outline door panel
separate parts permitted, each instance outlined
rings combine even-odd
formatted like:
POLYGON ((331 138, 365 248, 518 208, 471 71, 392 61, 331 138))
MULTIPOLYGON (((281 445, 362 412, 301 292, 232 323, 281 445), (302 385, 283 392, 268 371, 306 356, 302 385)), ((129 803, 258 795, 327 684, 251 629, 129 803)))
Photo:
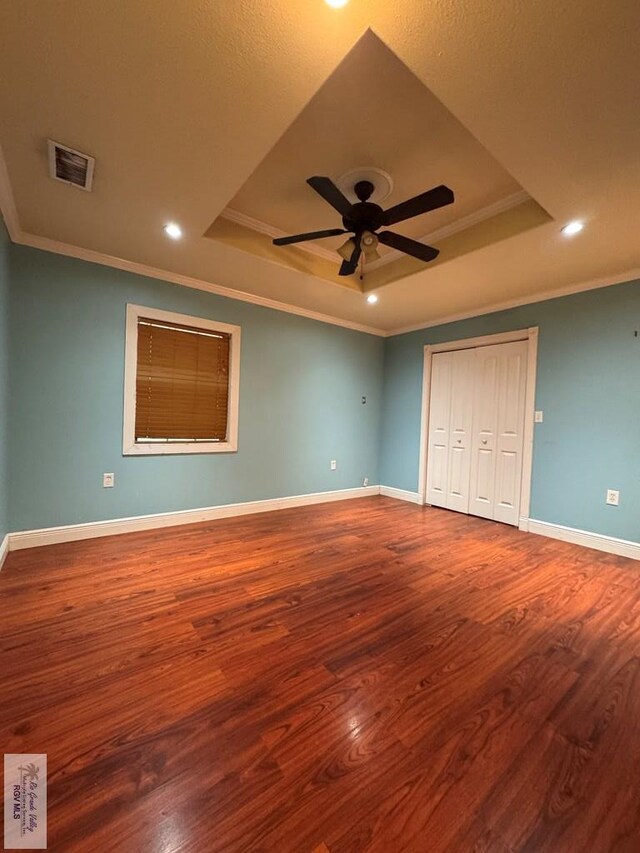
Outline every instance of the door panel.
POLYGON ((429 421, 427 489, 426 501, 432 505, 446 507, 449 448, 449 431, 451 396, 451 362, 450 353, 437 353, 432 356, 431 388, 429 421))
POLYGON ((430 452, 430 470, 432 475, 430 485, 431 499, 428 501, 437 505, 445 506, 446 503, 448 447, 444 444, 438 444, 434 443, 431 447, 430 452))
POLYGON ((502 351, 499 387, 498 412, 496 488, 494 515, 495 520, 514 525, 519 523, 520 496, 524 434, 524 415, 526 382, 527 341, 521 341, 501 345, 502 351))
POLYGON ((446 504, 447 508, 465 513, 469 512, 470 458, 471 460, 470 446, 473 411, 473 374, 475 359, 473 350, 461 350, 449 353, 451 360, 450 423, 448 487, 446 504))
POLYGON ((493 520, 494 509, 498 408, 498 390, 500 367, 500 346, 488 346, 475 349, 472 451, 471 449, 471 472, 469 513, 493 520))

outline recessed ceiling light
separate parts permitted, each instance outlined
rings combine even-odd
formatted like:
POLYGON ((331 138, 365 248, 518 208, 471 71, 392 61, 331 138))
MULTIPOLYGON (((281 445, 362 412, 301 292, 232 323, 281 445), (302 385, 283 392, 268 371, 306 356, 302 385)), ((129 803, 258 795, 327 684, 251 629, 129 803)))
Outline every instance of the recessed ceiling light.
POLYGON ((182 238, 182 230, 178 224, 174 223, 169 223, 163 227, 165 232, 170 238, 176 240, 182 238))
POLYGON ((371 293, 366 297, 366 301, 370 304, 374 304, 378 302, 378 297, 375 293, 371 293))
POLYGON ((583 230, 584 224, 583 222, 576 220, 570 222, 561 229, 563 234, 566 236, 573 236, 577 234, 583 230))
POLYGON ((348 0, 324 0, 328 5, 333 8, 339 8, 343 7, 347 4, 348 0))

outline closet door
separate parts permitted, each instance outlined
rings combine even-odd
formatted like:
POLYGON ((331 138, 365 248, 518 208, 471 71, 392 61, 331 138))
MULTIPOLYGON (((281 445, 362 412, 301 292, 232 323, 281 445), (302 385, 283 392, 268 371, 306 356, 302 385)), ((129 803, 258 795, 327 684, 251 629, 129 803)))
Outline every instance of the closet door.
POLYGON ((469 508, 470 448, 472 421, 472 403, 474 354, 471 349, 434 354, 432 360, 427 487, 427 503, 467 513, 469 508))
POLYGON ((500 364, 501 345, 481 347, 474 351, 476 359, 474 374, 473 428, 471 462, 470 513, 481 517, 494 519, 496 457, 500 364))
POLYGON ((449 432, 451 397, 451 352, 433 353, 431 369, 431 387, 429 417, 427 491, 426 502, 435 506, 446 507, 449 458, 449 432))
POLYGON ((469 513, 513 525, 518 525, 521 480, 526 373, 527 341, 510 343, 478 348, 476 354, 471 472, 469 513))
POLYGON ((497 443, 494 507, 494 520, 518 526, 519 519, 523 448, 524 444, 524 418, 526 386, 527 341, 521 341, 501 345, 500 372, 498 396, 497 443))

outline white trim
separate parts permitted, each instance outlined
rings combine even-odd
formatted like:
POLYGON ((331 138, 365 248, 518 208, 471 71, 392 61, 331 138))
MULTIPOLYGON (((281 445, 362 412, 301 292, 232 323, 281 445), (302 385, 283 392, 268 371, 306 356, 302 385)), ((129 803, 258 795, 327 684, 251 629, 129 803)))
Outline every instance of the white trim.
POLYGON ((428 454, 428 434, 431 380, 431 369, 432 355, 437 352, 444 352, 519 341, 527 341, 527 364, 523 444, 520 510, 523 516, 529 513, 533 456, 533 429, 535 405, 535 394, 538 336, 538 326, 525 329, 515 330, 494 334, 428 345, 424 346, 423 376, 419 457, 419 504, 426 505, 428 454))
POLYGON ((530 508, 532 475, 535 413, 535 404, 539 327, 529 327, 528 334, 525 403, 521 488, 519 513, 528 518, 530 508))
MULTIPOLYGON (((517 206, 530 199, 529 195, 523 190, 508 196, 492 204, 482 208, 441 228, 414 239, 429 243, 441 240, 517 206)), ((261 220, 256 219, 232 208, 225 208, 220 216, 249 229, 273 238, 285 236, 289 233, 281 230, 261 220)), ((295 244, 297 248, 331 261, 335 263, 336 257, 335 253, 311 242, 295 244)), ((402 256, 400 251, 393 249, 388 249, 380 259, 367 265, 367 269, 374 270, 391 262, 402 256)))
POLYGON ((182 525, 309 505, 379 495, 380 486, 370 486, 335 491, 316 493, 194 509, 109 520, 33 530, 22 531, 9 534, 9 547, 10 551, 60 543, 182 525))
POLYGON ((407 501, 413 503, 420 504, 421 502, 419 493, 382 485, 379 487, 381 495, 392 498, 407 501))
POLYGON ((430 328, 578 293, 607 286, 629 282, 640 278, 640 267, 634 267, 622 273, 576 283, 552 290, 500 302, 458 313, 391 329, 383 329, 329 315, 276 300, 208 282, 203 280, 44 237, 24 232, 20 226, 5 160, 0 147, 0 209, 12 242, 41 250, 98 264, 179 285, 214 293, 218 295, 329 324, 381 337, 389 337, 430 328))
POLYGON ((521 525, 519 529, 523 529, 523 521, 529 533, 539 535, 633 559, 640 560, 640 542, 636 542, 573 528, 532 519, 521 518, 521 525))
MULTIPOLYGON (((484 207, 447 225, 416 238, 419 242, 428 243, 437 242, 471 227, 490 218, 515 207, 531 199, 528 193, 522 190, 484 207)), ((403 256, 403 253, 392 248, 378 260, 368 264, 368 268, 373 270, 385 265, 403 256)))
POLYGON ((427 462, 430 403, 431 378, 432 374, 432 357, 433 350, 429 347, 425 347, 423 359, 423 373, 421 407, 420 439, 419 452, 418 489, 419 501, 420 505, 426 505, 427 485, 427 462))
POLYGON ((633 268, 615 276, 608 276, 524 297, 491 304, 487 306, 411 325, 387 330, 343 319, 268 298, 165 270, 43 237, 12 229, 2 198, 2 182, 0 174, 0 206, 11 238, 14 243, 122 270, 147 277, 196 289, 326 323, 381 337, 390 337, 431 328, 519 307, 608 286, 630 282, 640 278, 640 268, 633 268))
POLYGON ((526 329, 516 330, 493 334, 461 339, 440 343, 428 344, 431 353, 449 352, 456 350, 460 350, 469 349, 503 343, 515 342, 529 339, 530 330, 526 329))
MULTIPOLYGON (((286 232, 231 208, 225 208, 219 216, 249 229, 273 238, 288 236, 290 232, 286 232)), ((330 261, 335 264, 336 262, 336 253, 316 245, 312 242, 304 242, 297 244, 292 244, 297 248, 330 261)))
POLYGON ((8 554, 10 549, 10 534, 6 534, 0 543, 0 570, 2 569, 3 565, 8 554))
POLYGON ((493 303, 487 306, 451 315, 446 315, 431 321, 418 323, 393 329, 384 333, 384 337, 391 337, 432 328, 528 305, 564 297, 587 291, 630 282, 640 279, 640 266, 616 275, 601 277, 551 290, 497 303, 493 303))
POLYGON ((232 299, 249 303, 295 315, 373 335, 383 337, 387 335, 384 330, 281 302, 273 299, 242 291, 128 260, 43 237, 20 232, 11 240, 18 244, 118 269, 151 278, 209 292, 232 299))
POLYGON ((123 455, 172 455, 202 453, 236 452, 238 448, 238 426, 241 330, 239 326, 219 322, 208 319, 127 303, 124 381, 123 455), (230 335, 230 356, 227 441, 222 442, 192 442, 165 444, 135 442, 135 421, 138 321, 140 317, 172 323, 192 326, 216 332, 221 332, 230 335))

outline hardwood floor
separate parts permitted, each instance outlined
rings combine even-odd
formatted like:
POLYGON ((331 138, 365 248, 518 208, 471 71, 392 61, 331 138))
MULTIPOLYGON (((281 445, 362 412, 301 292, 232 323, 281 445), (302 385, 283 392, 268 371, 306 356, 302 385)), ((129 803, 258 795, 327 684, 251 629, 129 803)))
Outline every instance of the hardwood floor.
POLYGON ((46 752, 49 766, 49 849, 55 851, 277 851, 283 853, 518 851, 569 853, 640 850, 640 563, 519 532, 503 525, 383 498, 370 498, 11 553, 0 576, 1 638, 0 728, 4 752, 46 752))

